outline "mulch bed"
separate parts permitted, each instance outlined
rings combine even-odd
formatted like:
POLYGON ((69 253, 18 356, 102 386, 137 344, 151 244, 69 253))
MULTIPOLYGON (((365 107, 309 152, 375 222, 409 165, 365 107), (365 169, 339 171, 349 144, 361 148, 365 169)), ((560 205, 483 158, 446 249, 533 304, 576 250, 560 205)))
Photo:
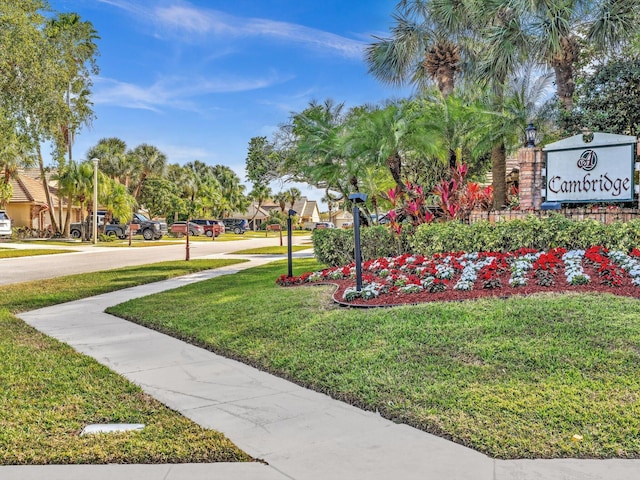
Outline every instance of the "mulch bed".
POLYGON ((477 280, 472 290, 453 290, 456 278, 448 284, 446 291, 433 293, 426 291, 414 293, 390 292, 368 300, 357 298, 352 301, 343 300, 343 294, 348 287, 355 287, 356 279, 334 280, 322 283, 335 285, 334 301, 343 306, 362 307, 380 307, 433 302, 470 300, 479 298, 490 297, 506 298, 515 295, 529 295, 542 292, 555 293, 573 292, 586 293, 610 293, 616 295, 640 298, 640 287, 632 285, 632 278, 627 275, 622 276, 622 285, 613 287, 601 284, 598 273, 592 265, 584 265, 584 272, 591 277, 591 282, 584 285, 568 285, 562 271, 555 275, 554 285, 546 287, 535 284, 535 279, 530 271, 527 277, 528 285, 515 287, 509 285, 510 272, 506 272, 499 277, 502 287, 491 289, 482 288, 482 282, 477 280))

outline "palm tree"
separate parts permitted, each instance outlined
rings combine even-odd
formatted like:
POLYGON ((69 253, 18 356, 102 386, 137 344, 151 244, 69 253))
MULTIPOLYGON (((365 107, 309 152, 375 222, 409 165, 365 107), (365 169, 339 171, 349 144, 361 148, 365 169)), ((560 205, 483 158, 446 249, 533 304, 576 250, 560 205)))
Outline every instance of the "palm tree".
MULTIPOLYGON (((65 237, 68 237, 70 232, 70 225, 71 207, 73 203, 76 185, 77 173, 77 164, 72 161, 67 164, 63 169, 59 169, 53 176, 53 179, 57 181, 58 185, 58 198, 66 197, 67 201, 67 213, 65 219, 65 224, 60 226, 65 237)), ((83 226, 81 224, 81 230, 83 233, 80 238, 84 238, 83 226)))
POLYGON ((353 118, 353 122, 349 130, 347 144, 349 150, 363 168, 368 164, 387 168, 400 191, 405 189, 406 180, 403 175, 403 162, 407 154, 412 151, 417 151, 424 155, 434 154, 435 140, 429 136, 420 118, 419 111, 412 102, 403 101, 389 104, 383 107, 364 110, 353 118))
POLYGON ((88 159, 99 158, 99 170, 111 178, 116 179, 122 184, 129 188, 131 182, 131 178, 133 173, 132 164, 127 155, 127 147, 126 142, 116 137, 101 138, 96 145, 88 150, 86 157, 88 159))
POLYGON ((401 0, 396 7, 396 12, 393 16, 395 23, 391 30, 391 37, 385 38, 374 37, 378 40, 368 46, 366 52, 366 61, 369 67, 369 72, 384 83, 397 86, 410 84, 416 86, 421 91, 428 86, 430 81, 435 81, 440 92, 445 96, 450 95, 454 89, 456 75, 461 71, 461 52, 459 36, 467 19, 467 2, 415 0, 401 0))
MULTIPOLYGON (((89 160, 79 164, 73 161, 67 164, 63 170, 58 172, 54 177, 58 182, 59 186, 59 192, 61 196, 66 196, 67 200, 67 214, 63 228, 65 236, 69 236, 70 218, 71 207, 75 201, 79 202, 80 208, 81 219, 85 218, 84 210, 86 201, 92 198, 94 174, 94 166, 89 160)), ((81 238, 85 238, 89 233, 84 231, 84 222, 82 221, 81 228, 82 234, 81 238)), ((92 204, 92 210, 98 207, 92 204)))
POLYGON ((165 173, 167 161, 167 157, 157 147, 146 144, 141 144, 131 151, 130 156, 139 169, 139 173, 138 177, 135 181, 132 194, 137 201, 144 181, 149 175, 161 176, 165 173))
POLYGON ((65 95, 65 102, 67 109, 67 119, 61 123, 59 135, 67 153, 69 161, 72 161, 72 148, 76 131, 83 124, 88 124, 93 116, 89 99, 89 89, 92 83, 91 74, 98 74, 96 59, 98 48, 95 42, 99 38, 91 22, 82 20, 78 13, 61 13, 49 20, 45 27, 45 32, 49 40, 61 54, 61 67, 66 73, 67 82, 65 95))
POLYGON ((522 15, 530 19, 530 24, 535 34, 532 51, 538 53, 538 58, 554 71, 558 97, 562 109, 567 112, 572 111, 575 82, 576 65, 585 46, 606 55, 639 31, 638 22, 638 10, 640 4, 638 0, 621 1, 605 0, 554 0, 542 2, 531 2, 527 0, 518 0, 517 4, 522 15))
POLYGON ((187 204, 194 195, 197 189, 196 181, 193 174, 193 170, 185 166, 181 166, 177 164, 170 164, 167 169, 167 179, 175 185, 177 186, 180 192, 180 201, 175 204, 173 209, 174 217, 174 222, 179 220, 179 215, 186 213, 189 211, 187 204))
MULTIPOLYGON (((512 4, 494 0, 489 0, 482 9, 476 11, 477 15, 473 27, 477 37, 479 46, 474 75, 490 88, 492 93, 490 109, 500 114, 504 114, 504 95, 507 79, 526 59, 530 52, 530 41, 523 23, 526 19, 512 4)), ((501 209, 506 203, 506 164, 507 148, 502 132, 496 132, 496 139, 491 151, 491 155, 493 182, 494 208, 501 209)))
POLYGON ((277 192, 273 197, 273 201, 277 203, 278 204, 280 208, 282 213, 284 213, 286 208, 287 196, 286 192, 277 192))
POLYGON ((256 183, 252 191, 248 193, 249 198, 253 200, 257 204, 254 210, 254 214, 250 221, 253 226, 254 231, 256 230, 254 220, 257 215, 259 210, 266 200, 270 198, 272 194, 271 189, 266 185, 260 183, 256 183))
POLYGON ((365 191, 368 195, 368 202, 371 206, 375 215, 376 223, 379 218, 379 211, 380 201, 385 199, 384 194, 394 187, 394 182, 389 172, 374 166, 368 166, 365 170, 361 183, 363 191, 365 191))
POLYGON ((290 128, 295 136, 295 147, 291 156, 295 159, 297 178, 320 188, 329 189, 340 192, 343 196, 347 196, 351 190, 357 190, 357 173, 358 165, 354 163, 354 158, 347 155, 344 148, 345 136, 345 123, 347 116, 343 112, 344 104, 337 104, 330 99, 321 104, 313 100, 304 111, 293 116, 293 120, 290 128))
POLYGON ((124 185, 117 181, 112 179, 100 172, 99 183, 99 202, 106 210, 110 218, 126 219, 130 219, 135 205, 135 200, 124 185))
POLYGON ((328 191, 330 190, 326 190, 325 196, 321 197, 321 202, 326 202, 327 204, 328 211, 329 217, 329 221, 333 221, 333 217, 332 213, 334 208, 338 206, 338 202, 339 198, 333 195, 328 191))
MULTIPOLYGON (((495 91, 495 110, 502 112, 504 107, 504 90, 507 79, 528 56, 554 69, 556 90, 562 112, 570 112, 573 107, 573 95, 575 88, 575 66, 579 59, 583 44, 588 44, 596 51, 607 53, 638 31, 637 10, 640 4, 637 0, 628 1, 594 0, 553 0, 541 2, 532 2, 528 0, 517 0, 508 3, 498 0, 490 0, 484 3, 474 26, 479 38, 484 39, 480 52, 479 72, 495 91)), ((505 175, 506 145, 501 141, 494 146, 492 153, 492 166, 494 182, 494 207, 499 208, 506 202, 505 175)))
POLYGON ((246 211, 249 205, 249 201, 244 193, 246 187, 240 183, 240 178, 228 167, 220 165, 210 167, 214 177, 220 186, 220 198, 221 200, 218 212, 220 216, 224 217, 234 212, 242 212, 246 211))
MULTIPOLYGON (((297 188, 293 187, 291 188, 285 192, 287 202, 289 203, 291 210, 294 206, 296 202, 302 198, 302 194, 300 190, 297 188)), ((301 213, 303 212, 298 212, 301 213)))

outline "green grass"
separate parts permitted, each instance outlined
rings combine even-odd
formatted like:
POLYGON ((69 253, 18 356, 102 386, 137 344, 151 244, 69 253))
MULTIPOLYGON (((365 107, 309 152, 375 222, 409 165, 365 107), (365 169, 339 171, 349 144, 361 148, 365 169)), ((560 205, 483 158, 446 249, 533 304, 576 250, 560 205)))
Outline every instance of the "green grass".
POLYGON ((145 394, 141 389, 90 358, 80 354, 64 344, 40 333, 12 315, 16 312, 84 297, 95 294, 164 279, 191 272, 218 267, 237 262, 224 260, 195 260, 190 262, 170 262, 5 286, 0 288, 0 464, 149 463, 164 463, 250 461, 250 457, 236 447, 219 432, 202 428, 145 394), (89 423, 143 423, 147 428, 137 432, 78 436, 81 429, 89 423))
MULTIPOLYGON (((288 245, 282 246, 273 246, 256 248, 250 249, 246 249, 233 252, 231 253, 235 254, 256 254, 279 255, 286 255, 288 252, 288 245)), ((311 245, 292 245, 292 252, 307 250, 313 247, 311 245)))
MULTIPOLYGON (((640 457, 640 321, 637 299, 595 294, 541 294, 529 297, 428 304, 371 310, 336 308, 332 303, 330 286, 278 287, 273 281, 286 270, 286 262, 281 262, 196 284, 111 308, 112 312, 272 372, 384 416, 454 440, 498 458, 615 457, 640 457), (572 441, 573 435, 582 435, 582 440, 572 441), (191 299, 201 298, 196 306, 191 299)), ((295 260, 295 274, 320 268, 313 260, 295 260)))
POLYGON ((26 249, 4 248, 0 248, 0 259, 5 258, 16 258, 28 256, 48 255, 52 254, 67 253, 71 253, 76 251, 74 250, 65 250, 43 249, 26 249))

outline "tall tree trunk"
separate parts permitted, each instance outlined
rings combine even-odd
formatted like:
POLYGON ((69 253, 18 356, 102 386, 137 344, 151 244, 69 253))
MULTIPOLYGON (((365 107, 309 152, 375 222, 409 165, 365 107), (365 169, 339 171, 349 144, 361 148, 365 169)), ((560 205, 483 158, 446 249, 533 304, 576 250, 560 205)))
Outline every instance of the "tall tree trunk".
POLYGON ((48 207, 49 207, 49 215, 51 222, 52 231, 56 233, 60 231, 56 222, 55 213, 55 209, 51 197, 49 186, 46 178, 43 159, 40 146, 38 143, 36 147, 37 152, 39 168, 42 182, 48 207))
POLYGON ((402 166, 402 162, 401 158, 399 154, 395 153, 387 158, 386 162, 391 174, 399 190, 403 191, 405 190, 405 186, 402 181, 401 174, 402 166))
POLYGON ((254 203, 254 210, 255 210, 254 214, 250 220, 249 222, 252 224, 252 230, 255 231, 256 231, 255 219, 261 206, 262 202, 258 202, 257 207, 256 207, 254 203))
POLYGON ((450 148, 448 153, 449 155, 449 167, 451 168, 455 168, 457 164, 457 155, 455 150, 450 148))
POLYGON ((447 68, 441 67, 438 71, 436 78, 437 84, 439 90, 445 98, 452 94, 454 90, 454 86, 455 72, 452 68, 447 68))
POLYGON ((70 235, 71 212, 71 210, 73 198, 72 194, 69 194, 67 198, 67 210, 66 212, 65 221, 63 229, 65 238, 68 238, 70 235))
POLYGON ((58 193, 58 224, 61 230, 63 225, 62 214, 62 209, 63 201, 62 197, 63 196, 58 193))
POLYGON ((575 82, 573 78, 573 67, 570 65, 554 65, 554 69, 556 81, 558 98, 560 102, 562 110, 568 113, 572 111, 574 103, 573 100, 573 94, 575 90, 575 82))
POLYGON ((579 58, 579 45, 577 40, 573 37, 563 37, 560 41, 560 51, 552 58, 551 65, 554 70, 557 89, 557 94, 563 110, 568 113, 572 111, 573 107, 573 95, 575 90, 574 67, 579 58))
POLYGON ((500 144, 495 146, 492 150, 491 154, 492 162, 492 172, 493 178, 492 182, 493 188, 493 208, 496 210, 502 209, 506 203, 506 148, 504 142, 500 142, 500 144))

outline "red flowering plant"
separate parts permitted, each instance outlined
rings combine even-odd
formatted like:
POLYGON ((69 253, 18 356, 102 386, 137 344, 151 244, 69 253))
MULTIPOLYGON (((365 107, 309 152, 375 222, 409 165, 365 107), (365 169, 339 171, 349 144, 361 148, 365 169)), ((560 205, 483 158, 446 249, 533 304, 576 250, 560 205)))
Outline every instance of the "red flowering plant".
POLYGON ((335 297, 338 301, 393 304, 406 302, 461 299, 489 295, 504 295, 522 293, 531 293, 551 288, 562 291, 576 289, 590 291, 608 291, 637 296, 640 291, 640 250, 635 249, 629 253, 608 250, 597 245, 586 250, 567 250, 563 248, 555 248, 545 252, 540 252, 530 249, 521 249, 511 252, 479 252, 475 253, 455 252, 437 254, 431 257, 405 254, 397 257, 386 257, 369 260, 363 263, 363 286, 361 291, 355 291, 355 264, 351 264, 303 274, 296 277, 281 276, 277 280, 278 284, 285 286, 322 282, 334 283, 339 286, 335 297))
POLYGON ((429 207, 428 196, 422 187, 408 182, 386 192, 385 198, 391 203, 391 211, 387 214, 391 228, 397 233, 401 233, 403 224, 415 227, 424 223, 430 223, 440 217, 447 219, 458 219, 466 215, 472 210, 478 208, 486 209, 491 205, 493 196, 492 186, 482 187, 477 183, 465 181, 469 167, 465 164, 460 164, 451 169, 449 178, 441 180, 429 194, 435 201, 434 205, 429 207))

